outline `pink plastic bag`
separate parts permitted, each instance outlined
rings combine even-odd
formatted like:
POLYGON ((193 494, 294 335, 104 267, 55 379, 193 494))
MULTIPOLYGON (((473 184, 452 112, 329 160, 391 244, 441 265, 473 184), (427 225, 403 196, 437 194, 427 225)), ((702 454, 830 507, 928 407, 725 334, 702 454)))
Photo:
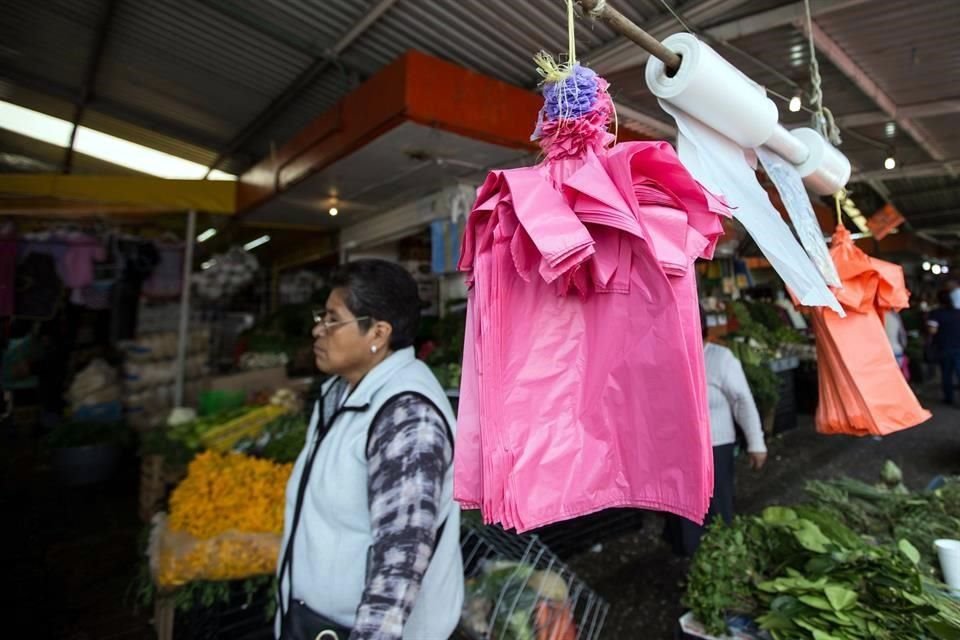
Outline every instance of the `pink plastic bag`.
POLYGON ((725 210, 690 177, 666 143, 628 143, 599 156, 589 152, 578 160, 492 173, 481 188, 467 227, 460 265, 472 286, 469 299, 455 464, 455 497, 466 507, 481 507, 486 521, 525 530, 610 507, 630 506, 669 511, 701 522, 712 491, 712 469, 697 295, 692 263, 697 256, 708 256, 722 230, 717 214, 725 210))

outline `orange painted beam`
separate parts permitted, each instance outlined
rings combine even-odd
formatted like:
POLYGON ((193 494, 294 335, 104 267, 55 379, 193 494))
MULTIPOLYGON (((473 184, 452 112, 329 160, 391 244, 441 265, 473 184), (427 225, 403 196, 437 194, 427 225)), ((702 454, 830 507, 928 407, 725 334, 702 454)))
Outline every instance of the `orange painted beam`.
MULTIPOLYGON (((409 51, 372 77, 328 111, 322 114, 269 157, 263 159, 239 178, 237 208, 241 213, 263 203, 311 174, 321 170, 362 147, 407 120, 478 140, 511 148, 537 150, 537 145, 529 141, 543 100, 538 94, 472 71, 417 51, 409 51)), ((619 132, 620 141, 643 139, 622 127, 619 132)))

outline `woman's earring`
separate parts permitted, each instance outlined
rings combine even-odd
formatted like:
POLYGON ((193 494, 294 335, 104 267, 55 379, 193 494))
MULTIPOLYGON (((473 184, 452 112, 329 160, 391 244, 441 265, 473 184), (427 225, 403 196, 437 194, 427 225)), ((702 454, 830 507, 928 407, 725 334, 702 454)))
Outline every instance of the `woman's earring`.
POLYGON ((373 352, 374 354, 377 352, 378 348, 376 345, 372 345, 370 349, 372 354, 373 352))

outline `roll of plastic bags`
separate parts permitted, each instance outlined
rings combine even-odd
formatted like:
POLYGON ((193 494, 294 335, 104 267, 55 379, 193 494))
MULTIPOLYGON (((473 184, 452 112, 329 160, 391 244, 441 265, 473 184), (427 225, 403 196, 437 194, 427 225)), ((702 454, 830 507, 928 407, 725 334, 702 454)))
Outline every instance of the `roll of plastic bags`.
POLYGON ((680 159, 695 178, 711 192, 723 195, 734 216, 745 227, 778 274, 804 305, 829 307, 842 315, 843 311, 820 272, 801 247, 757 181, 753 165, 753 150, 769 140, 778 126, 776 106, 763 93, 762 89, 705 44, 690 34, 676 34, 664 40, 664 45, 680 54, 683 59, 680 69, 673 75, 668 74, 662 61, 654 58, 647 63, 646 82, 652 93, 658 97, 661 107, 676 120, 679 129, 678 144, 680 159))

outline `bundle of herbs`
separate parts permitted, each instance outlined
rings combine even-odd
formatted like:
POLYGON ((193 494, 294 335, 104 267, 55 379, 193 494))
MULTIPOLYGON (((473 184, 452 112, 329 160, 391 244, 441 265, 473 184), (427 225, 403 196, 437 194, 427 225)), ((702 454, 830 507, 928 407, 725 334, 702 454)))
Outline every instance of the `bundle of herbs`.
POLYGON ((960 478, 949 479, 937 490, 911 492, 902 483, 902 474, 893 462, 887 461, 881 474, 882 482, 872 485, 849 477, 828 481, 814 481, 807 483, 805 490, 819 508, 870 540, 881 544, 891 544, 904 538, 919 550, 922 568, 929 574, 936 575, 938 562, 933 543, 938 538, 954 538, 960 535, 960 478))
POLYGON ((830 514, 812 507, 770 507, 759 517, 738 517, 731 526, 716 524, 705 537, 692 565, 685 603, 712 634, 722 635, 726 630, 726 617, 738 614, 750 616, 776 640, 808 640, 911 639, 952 640, 960 637, 960 604, 940 589, 940 585, 923 574, 919 567, 920 553, 905 539, 891 545, 871 544, 830 514))

